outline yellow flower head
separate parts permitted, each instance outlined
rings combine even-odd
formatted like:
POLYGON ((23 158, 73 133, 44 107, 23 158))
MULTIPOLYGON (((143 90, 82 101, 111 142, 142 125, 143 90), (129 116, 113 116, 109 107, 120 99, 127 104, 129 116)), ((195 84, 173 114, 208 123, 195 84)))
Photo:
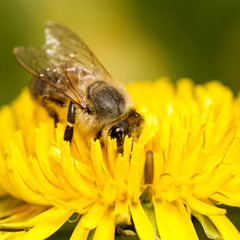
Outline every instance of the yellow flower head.
POLYGON ((137 234, 140 239, 185 240, 198 239, 190 215, 195 216, 204 227, 206 234, 211 238, 240 239, 239 233, 225 215, 227 210, 216 206, 220 204, 232 206, 240 206, 240 156, 239 152, 240 140, 240 98, 234 99, 232 92, 217 82, 212 82, 202 86, 194 86, 190 80, 180 80, 175 88, 168 80, 162 79, 154 82, 133 83, 128 89, 139 111, 145 118, 145 126, 137 144, 130 138, 125 138, 123 155, 117 152, 117 145, 114 139, 108 139, 108 146, 101 147, 99 140, 88 142, 81 134, 76 131, 71 145, 63 141, 64 125, 59 122, 55 128, 53 119, 46 113, 45 109, 33 101, 28 90, 23 91, 20 97, 10 106, 3 107, 0 113, 0 183, 1 187, 0 220, 1 239, 13 239, 38 240, 47 238, 55 232, 76 212, 80 219, 70 239, 86 239, 91 233, 94 239, 114 239, 115 234, 130 235, 137 234))

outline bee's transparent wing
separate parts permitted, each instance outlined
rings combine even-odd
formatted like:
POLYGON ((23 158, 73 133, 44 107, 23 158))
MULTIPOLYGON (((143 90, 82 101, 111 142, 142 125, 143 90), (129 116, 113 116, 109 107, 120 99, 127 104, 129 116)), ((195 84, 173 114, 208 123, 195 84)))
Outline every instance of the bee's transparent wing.
POLYGON ((45 29, 46 43, 45 45, 47 49, 46 50, 47 54, 51 56, 54 60, 55 56, 57 56, 61 58, 62 61, 66 61, 70 58, 74 61, 81 65, 82 67, 87 69, 95 78, 103 78, 106 80, 110 80, 111 78, 110 74, 107 71, 89 48, 77 35, 70 30, 64 26, 53 22, 47 22, 47 28, 45 29))
POLYGON ((20 47, 14 49, 14 53, 17 60, 20 65, 31 74, 47 84, 48 84, 77 104, 84 109, 88 107, 85 99, 82 81, 86 81, 90 79, 107 80, 112 80, 109 74, 82 40, 70 30, 63 26, 49 21, 45 30, 46 41, 42 48, 38 51, 31 47, 28 48, 20 47))
POLYGON ((39 77, 39 72, 40 72, 47 66, 39 66, 40 62, 39 61, 39 55, 37 51, 34 48, 30 47, 26 49, 23 47, 16 47, 18 48, 14 48, 14 54, 19 64, 26 70, 31 74, 36 77, 39 77))
POLYGON ((73 80, 69 78, 64 68, 61 64, 55 65, 52 62, 46 55, 44 50, 42 49, 38 51, 32 47, 26 48, 22 47, 18 47, 14 49, 14 54, 19 64, 27 71, 35 77, 49 85, 54 88, 61 93, 74 102, 82 108, 87 108, 86 104, 84 100, 81 88, 77 89, 76 87, 76 83, 74 83, 75 87, 73 87, 71 83, 73 80))

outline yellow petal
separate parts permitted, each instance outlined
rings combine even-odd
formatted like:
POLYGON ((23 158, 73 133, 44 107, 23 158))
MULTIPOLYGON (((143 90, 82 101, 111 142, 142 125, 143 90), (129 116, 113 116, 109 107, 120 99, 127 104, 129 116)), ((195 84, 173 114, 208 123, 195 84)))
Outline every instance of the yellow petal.
POLYGON ((226 210, 224 209, 215 207, 213 204, 207 203, 202 200, 202 201, 191 196, 187 198, 186 199, 186 200, 189 206, 195 211, 202 214, 207 215, 222 215, 226 214, 226 210))
POLYGON ((93 206, 88 212, 86 215, 82 217, 80 221, 83 227, 88 229, 92 229, 96 228, 96 227, 101 219, 104 213, 106 208, 102 203, 98 202, 96 202, 93 206))
POLYGON ((231 222, 226 216, 209 216, 210 219, 216 227, 221 234, 224 240, 240 240, 240 234, 233 224, 231 222))
MULTIPOLYGON (((62 167, 64 170, 64 175, 65 173, 67 179, 71 184, 75 188, 81 193, 86 196, 88 196, 91 198, 95 198, 97 197, 96 188, 93 187, 93 184, 89 184, 85 182, 83 178, 78 172, 76 169, 75 165, 75 161, 72 157, 71 154, 70 147, 69 143, 64 141, 63 143, 62 141, 62 149, 61 153, 62 163, 62 167)), ((92 176, 92 173, 88 172, 89 176, 92 176)), ((86 168, 82 168, 82 171, 86 170, 86 168)))
POLYGON ((114 240, 115 228, 113 212, 111 210, 107 210, 104 215, 97 227, 97 228, 94 235, 93 240, 114 240))
POLYGON ((86 240, 88 236, 90 230, 83 227, 81 223, 80 221, 74 230, 71 236, 70 240, 86 240))
POLYGON ((54 185, 60 187, 61 185, 57 176, 53 170, 54 170, 51 166, 48 157, 48 152, 50 148, 50 144, 52 140, 50 137, 51 136, 49 133, 49 129, 47 129, 47 125, 45 124, 40 124, 40 128, 35 130, 36 138, 35 146, 36 148, 36 155, 41 169, 48 178, 49 182, 50 182, 54 185))
POLYGON ((97 176, 96 181, 99 185, 103 186, 106 181, 106 175, 105 173, 107 172, 106 167, 103 160, 103 156, 101 147, 100 142, 99 140, 95 140, 97 141, 92 140, 91 143, 91 153, 92 167, 94 168, 96 176, 97 176))
POLYGON ((153 204, 154 202, 154 207, 155 211, 158 230, 161 238, 161 240, 197 240, 198 238, 193 225, 191 221, 191 216, 190 216, 182 202, 169 202, 167 201, 154 199, 153 204))
POLYGON ((15 190, 21 198, 29 202, 37 203, 38 204, 47 205, 47 202, 43 199, 41 195, 37 194, 35 188, 33 191, 28 185, 30 180, 29 179, 29 171, 24 164, 20 164, 20 163, 24 163, 24 160, 22 155, 18 148, 15 145, 12 150, 11 155, 9 155, 8 160, 9 167, 13 171, 9 171, 9 177, 13 186, 14 186, 15 190), (23 171, 26 170, 26 174, 22 176, 21 177, 23 171))
POLYGON ((129 164, 129 159, 127 159, 123 157, 120 155, 119 154, 115 167, 114 174, 114 178, 117 183, 123 182, 127 176, 129 164))
POLYGON ((46 178, 45 172, 43 172, 41 168, 37 159, 32 157, 30 157, 30 160, 33 173, 33 177, 32 175, 33 180, 37 182, 38 184, 38 191, 45 196, 45 194, 49 196, 51 196, 51 198, 61 199, 68 200, 69 198, 69 197, 63 189, 61 188, 56 187, 52 182, 51 183, 47 177, 46 178))
POLYGON ((132 155, 129 167, 128 178, 128 185, 127 187, 129 196, 133 198, 137 198, 140 196, 138 196, 140 188, 141 181, 143 181, 143 176, 145 160, 145 154, 144 149, 140 147, 135 143, 133 143, 132 155))
POLYGON ((25 233, 26 232, 21 232, 9 233, 5 232, 7 233, 1 233, 0 238, 0 240, 22 240, 25 233))
POLYGON ((115 168, 115 160, 116 154, 117 144, 116 139, 111 139, 109 136, 108 141, 108 164, 111 172, 113 173, 115 168))
POLYGON ((130 209, 135 227, 138 235, 141 240, 154 240, 155 238, 155 236, 153 228, 150 221, 147 216, 139 200, 138 202, 130 204, 130 209))
POLYGON ((48 211, 47 214, 45 214, 44 218, 40 219, 42 220, 36 224, 32 229, 27 232, 23 239, 24 240, 40 240, 44 239, 48 237, 57 231, 68 219, 73 213, 72 211, 68 211, 60 209, 52 209, 52 211, 48 211))

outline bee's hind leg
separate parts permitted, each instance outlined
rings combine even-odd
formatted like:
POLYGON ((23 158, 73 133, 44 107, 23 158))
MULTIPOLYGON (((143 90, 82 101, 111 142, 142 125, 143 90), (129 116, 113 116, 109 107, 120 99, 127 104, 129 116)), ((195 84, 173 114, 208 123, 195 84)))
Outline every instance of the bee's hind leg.
POLYGON ((64 139, 65 141, 69 141, 70 143, 72 142, 73 134, 73 129, 74 131, 73 127, 75 122, 75 117, 76 113, 75 104, 72 102, 71 101, 68 108, 67 119, 67 124, 64 135, 64 139))

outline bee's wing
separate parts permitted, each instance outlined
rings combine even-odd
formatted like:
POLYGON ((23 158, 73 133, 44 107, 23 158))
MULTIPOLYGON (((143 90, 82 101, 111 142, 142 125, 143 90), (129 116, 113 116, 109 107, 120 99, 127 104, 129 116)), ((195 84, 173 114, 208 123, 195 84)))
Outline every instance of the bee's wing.
POLYGON ((82 40, 75 34, 64 26, 49 21, 45 30, 45 35, 46 39, 45 43, 40 50, 36 51, 33 47, 27 48, 21 47, 13 49, 15 56, 19 64, 26 70, 34 76, 38 78, 45 83, 50 85, 70 99, 72 101, 76 103, 82 108, 87 108, 87 102, 85 101, 84 90, 81 88, 84 86, 83 82, 90 79, 111 80, 111 76, 109 74, 82 40))
POLYGON ((53 22, 47 22, 47 28, 45 29, 46 43, 47 48, 51 50, 48 53, 54 58, 59 50, 62 60, 66 60, 70 58, 89 70, 93 76, 97 78, 101 77, 107 80, 111 79, 110 75, 93 53, 80 37, 64 26, 53 22))

